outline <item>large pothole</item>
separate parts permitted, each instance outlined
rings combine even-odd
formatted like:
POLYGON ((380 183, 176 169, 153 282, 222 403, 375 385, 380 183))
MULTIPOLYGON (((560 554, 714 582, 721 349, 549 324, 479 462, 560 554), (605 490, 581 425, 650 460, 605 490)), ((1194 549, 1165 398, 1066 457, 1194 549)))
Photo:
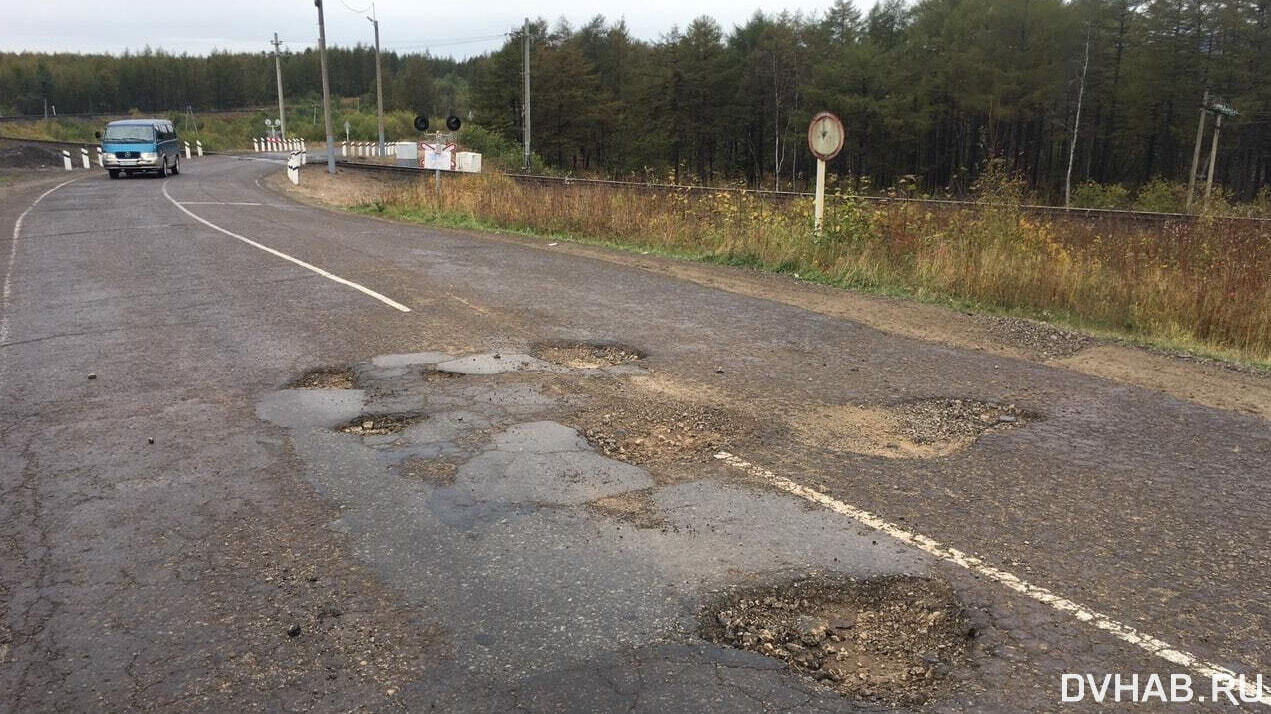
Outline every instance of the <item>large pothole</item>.
POLYGON ((842 577, 825 577, 793 581, 782 585, 733 592, 704 608, 701 617, 702 636, 717 643, 758 653, 785 661, 793 671, 810 677, 848 697, 902 705, 922 703, 950 688, 950 675, 967 660, 975 632, 951 587, 940 580, 909 576, 894 576, 861 580, 842 577))
POLYGON ((531 354, 541 360, 571 369, 590 370, 612 367, 635 362, 644 358, 645 354, 639 350, 628 346, 615 343, 560 343, 540 344, 531 354))
POLYGON ((752 430, 752 425, 742 417, 726 409, 706 404, 668 399, 663 396, 631 390, 619 398, 586 407, 573 416, 572 420, 591 444, 605 456, 637 465, 659 465, 688 462, 709 462, 713 454, 722 449, 729 448, 738 435, 752 430))
POLYGON ((1041 418, 1035 414, 1018 409, 1014 404, 1001 404, 970 399, 924 399, 886 406, 865 406, 847 405, 816 408, 795 423, 800 440, 805 443, 836 450, 890 458, 927 458, 947 456, 968 446, 987 432, 1012 429, 1041 418))

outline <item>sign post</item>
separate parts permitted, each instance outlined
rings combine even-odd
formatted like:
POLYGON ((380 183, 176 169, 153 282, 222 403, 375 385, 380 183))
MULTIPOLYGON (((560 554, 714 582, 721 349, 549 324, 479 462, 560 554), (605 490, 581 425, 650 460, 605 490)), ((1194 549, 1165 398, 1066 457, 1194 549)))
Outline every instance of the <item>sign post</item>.
POLYGON ((824 197, 826 162, 833 159, 842 149, 845 138, 845 134, 842 122, 837 116, 829 112, 821 112, 814 116, 810 123, 808 133, 808 142, 810 150, 817 159, 817 171, 814 216, 815 233, 819 236, 823 230, 824 197))

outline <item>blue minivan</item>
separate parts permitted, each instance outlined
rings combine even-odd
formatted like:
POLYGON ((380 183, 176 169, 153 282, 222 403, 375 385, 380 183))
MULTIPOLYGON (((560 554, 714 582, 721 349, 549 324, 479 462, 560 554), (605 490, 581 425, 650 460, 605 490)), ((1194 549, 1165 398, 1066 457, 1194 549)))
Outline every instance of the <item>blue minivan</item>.
POLYGON ((112 179, 118 178, 122 173, 154 172, 161 177, 180 172, 180 153, 178 137, 171 121, 159 119, 130 119, 108 123, 104 133, 98 132, 96 137, 101 139, 103 164, 112 179))

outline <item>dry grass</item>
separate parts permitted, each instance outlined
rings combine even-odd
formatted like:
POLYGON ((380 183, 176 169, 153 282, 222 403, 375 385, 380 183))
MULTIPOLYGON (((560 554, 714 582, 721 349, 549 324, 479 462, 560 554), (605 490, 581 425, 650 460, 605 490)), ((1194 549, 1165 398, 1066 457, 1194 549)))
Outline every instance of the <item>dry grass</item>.
POLYGON ((1230 354, 1256 363, 1271 359, 1271 224, 1203 217, 1156 224, 1114 218, 1101 223, 1079 218, 1039 218, 1019 209, 1018 189, 1006 180, 984 191, 984 203, 974 207, 941 207, 904 203, 868 204, 841 197, 828 199, 824 234, 815 237, 810 227, 811 199, 776 199, 725 191, 658 191, 585 185, 531 185, 488 174, 450 180, 439 198, 430 180, 391 188, 381 198, 362 204, 361 210, 414 220, 574 237, 784 271, 835 284, 963 301, 1125 334, 1138 339, 1230 354))

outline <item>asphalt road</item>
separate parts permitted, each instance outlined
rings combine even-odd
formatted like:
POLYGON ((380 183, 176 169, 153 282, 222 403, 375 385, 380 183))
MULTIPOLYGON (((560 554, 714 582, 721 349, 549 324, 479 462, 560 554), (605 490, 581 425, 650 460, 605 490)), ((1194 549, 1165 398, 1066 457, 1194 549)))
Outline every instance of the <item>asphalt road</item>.
MULTIPOLYGON (((304 206, 261 184, 279 165, 220 157, 188 162, 181 177, 111 181, 94 171, 34 201, 62 175, 11 190, 0 204, 0 270, 5 271, 0 376, 0 711, 856 711, 888 707, 840 695, 768 657, 720 646, 700 638, 699 609, 724 592, 825 573, 860 578, 916 574, 949 582, 972 626, 967 654, 919 707, 932 711, 1077 711, 1100 706, 1059 702, 1062 673, 1195 673, 1199 695, 1209 693, 1198 666, 1271 675, 1271 435, 1264 420, 1073 372, 885 334, 854 323, 524 241, 401 225, 304 206), (811 416, 846 405, 899 405, 918 399, 962 399, 1014 406, 1025 418, 946 456, 901 459, 843 450, 811 416), (1083 605, 1109 621, 1195 656, 1187 665, 1154 655, 1146 645, 910 545, 699 452, 716 446, 769 471, 1083 605), (600 452, 574 427, 610 423, 609 413, 652 424, 669 445, 641 467, 600 452), (621 343, 646 355, 638 362, 603 371, 519 359, 548 343, 621 343), (712 444, 675 442, 687 405, 722 410, 712 444), (288 389, 316 368, 353 376, 358 389, 288 389), (387 415, 408 414, 413 424, 393 435, 344 430, 387 415), (638 493, 645 524, 601 505, 638 493), (489 375, 447 361, 485 352, 489 375)), ((1194 703, 1123 708, 1235 712, 1236 706, 1194 703)))

